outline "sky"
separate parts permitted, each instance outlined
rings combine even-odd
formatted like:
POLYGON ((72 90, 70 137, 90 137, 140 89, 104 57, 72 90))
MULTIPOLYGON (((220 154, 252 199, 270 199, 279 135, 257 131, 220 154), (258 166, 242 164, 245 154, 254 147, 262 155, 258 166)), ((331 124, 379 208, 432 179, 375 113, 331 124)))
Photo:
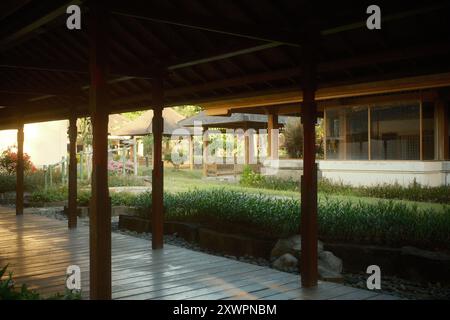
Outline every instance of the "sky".
MULTIPOLYGON (((54 164, 61 161, 62 157, 67 156, 67 131, 68 123, 67 119, 62 121, 56 121, 31 124, 26 124, 24 128, 25 137, 24 146, 24 152, 30 155, 32 163, 37 167, 40 167, 44 165, 54 164)), ((9 147, 17 145, 17 130, 5 130, 0 132, 0 152, 2 152, 9 147)))

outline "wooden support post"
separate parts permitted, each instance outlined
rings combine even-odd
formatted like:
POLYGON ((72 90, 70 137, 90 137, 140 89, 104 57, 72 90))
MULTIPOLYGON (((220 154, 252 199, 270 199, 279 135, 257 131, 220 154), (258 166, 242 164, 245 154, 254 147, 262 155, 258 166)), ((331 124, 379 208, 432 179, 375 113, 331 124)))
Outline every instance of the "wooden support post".
POLYGON ((163 238, 164 208, 163 196, 164 196, 162 148, 163 128, 163 118, 162 114, 164 106, 163 79, 155 79, 153 82, 153 93, 154 101, 152 127, 153 137, 153 159, 152 182, 152 208, 151 215, 152 237, 152 249, 163 249, 163 238))
POLYGON ((24 126, 21 122, 18 127, 17 136, 17 154, 16 177, 16 215, 22 215, 24 208, 24 150, 23 152, 24 146, 24 126))
POLYGON ((204 127, 203 129, 204 129, 202 137, 203 139, 203 176, 206 177, 207 175, 208 157, 208 148, 209 142, 208 127, 204 127))
POLYGON ((442 100, 437 100, 436 103, 437 130, 438 137, 437 142, 437 152, 439 160, 449 160, 449 128, 448 130, 449 122, 449 115, 448 117, 449 108, 447 104, 442 100))
POLYGON ((72 115, 69 120, 69 161, 68 194, 68 228, 77 228, 77 160, 76 156, 77 132, 77 124, 76 126, 77 118, 75 115, 72 115))
POLYGON ((189 135, 189 162, 190 170, 193 170, 194 168, 194 137, 193 135, 189 135))
POLYGON ((303 101, 301 112, 304 134, 303 167, 303 173, 301 187, 301 246, 302 248, 300 262, 301 283, 303 287, 312 287, 317 285, 318 277, 318 268, 317 261, 318 257, 317 248, 317 234, 318 230, 317 223, 317 168, 315 162, 315 155, 316 151, 315 142, 315 127, 317 116, 317 108, 315 100, 316 82, 315 84, 316 68, 314 58, 315 56, 313 47, 311 43, 306 43, 303 47, 303 75, 302 79, 303 101))
POLYGON ((247 128, 246 135, 248 140, 247 141, 247 152, 248 164, 254 165, 255 163, 256 165, 255 156, 255 130, 252 128, 248 129, 247 128))
POLYGON ((134 171, 134 175, 137 176, 138 174, 138 162, 137 145, 137 140, 135 136, 133 138, 133 157, 134 171))
POLYGON ((244 155, 245 159, 244 162, 247 166, 250 162, 250 143, 249 130, 247 129, 245 130, 244 139, 244 155))
POLYGON ((90 11, 89 32, 91 44, 90 57, 91 84, 90 91, 90 112, 93 129, 93 162, 92 185, 92 197, 90 203, 90 226, 89 230, 90 236, 90 299, 111 299, 111 219, 107 164, 108 158, 108 112, 109 108, 108 77, 108 28, 109 18, 106 9, 108 4, 104 1, 90 2, 90 11))
POLYGON ((444 150, 443 155, 444 153, 444 159, 449 160, 450 160, 450 145, 449 141, 450 137, 449 129, 450 115, 450 107, 448 101, 444 106, 444 133, 444 150))
POLYGON ((268 114, 268 142, 267 146, 268 146, 267 154, 269 159, 278 159, 278 137, 279 131, 278 118, 278 114, 268 114))

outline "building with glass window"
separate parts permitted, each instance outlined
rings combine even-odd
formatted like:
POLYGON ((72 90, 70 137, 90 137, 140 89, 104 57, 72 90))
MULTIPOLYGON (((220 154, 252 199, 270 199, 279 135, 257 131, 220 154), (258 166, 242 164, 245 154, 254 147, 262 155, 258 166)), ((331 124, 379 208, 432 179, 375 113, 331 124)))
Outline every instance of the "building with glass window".
MULTIPOLYGON (((393 184, 408 185, 415 182, 423 185, 434 186, 450 184, 450 162, 449 95, 446 86, 442 86, 436 79, 441 80, 441 75, 429 83, 427 77, 393 80, 382 82, 364 83, 357 86, 347 86, 319 89, 317 95, 318 117, 324 120, 324 159, 317 160, 319 171, 318 175, 336 182, 354 185, 393 184)), ((253 105, 249 108, 245 104, 252 102, 242 101, 226 106, 220 105, 208 114, 223 114, 227 112, 238 112, 242 110, 270 114, 270 110, 276 110, 278 114, 300 116, 302 97, 288 93, 266 98, 271 104, 266 106, 253 105)), ((263 174, 298 178, 302 172, 302 159, 280 159, 276 157, 264 161, 263 174)))
POLYGON ((365 185, 379 183, 397 183, 405 185, 415 182, 425 185, 450 185, 450 165, 448 153, 449 147, 449 118, 448 105, 432 97, 419 97, 397 101, 393 96, 391 102, 385 98, 386 102, 360 103, 356 100, 347 106, 324 106, 325 144, 324 160, 320 161, 319 168, 323 176, 332 179, 355 185, 365 185))

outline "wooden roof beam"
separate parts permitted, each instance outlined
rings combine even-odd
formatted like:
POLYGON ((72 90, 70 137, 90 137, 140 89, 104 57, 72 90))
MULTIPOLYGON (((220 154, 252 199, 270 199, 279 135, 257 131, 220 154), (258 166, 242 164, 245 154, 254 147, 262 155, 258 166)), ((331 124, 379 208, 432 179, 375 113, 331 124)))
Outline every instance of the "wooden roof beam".
POLYGON ((242 23, 212 16, 193 14, 178 14, 173 11, 162 10, 155 7, 150 8, 141 4, 120 1, 116 1, 110 4, 112 14, 138 19, 184 27, 239 37, 267 42, 274 42, 292 46, 299 46, 300 33, 290 30, 280 29, 274 26, 264 27, 266 26, 242 23))
POLYGON ((0 48, 0 52, 5 50, 22 39, 26 36, 59 17, 60 16, 66 13, 66 10, 69 5, 79 5, 84 1, 80 0, 64 0, 59 2, 51 1, 42 1, 38 4, 42 6, 38 8, 33 8, 33 10, 26 10, 29 16, 25 17, 21 14, 20 18, 15 17, 15 13, 5 20, 0 26, 1 33, 0 48), (15 19, 12 21, 17 21, 17 29, 11 31, 11 19, 15 19), (42 13, 38 11, 42 9, 42 13), (28 22, 24 22, 27 18, 28 22))
MULTIPOLYGON (((275 26, 265 26, 242 23, 221 18, 216 16, 196 15, 198 14, 181 15, 174 12, 155 8, 150 9, 140 4, 132 4, 118 1, 111 5, 111 10, 113 14, 138 19, 200 30, 267 42, 272 42, 290 46, 298 47, 302 46, 300 40, 302 36, 301 32, 291 29, 281 29, 275 26)), ((442 3, 435 5, 430 5, 419 8, 383 16, 383 23, 399 20, 422 14, 426 14, 435 11, 445 9, 449 6, 449 3, 442 3)), ((366 27, 366 21, 363 19, 356 22, 330 28, 320 31, 321 36, 325 36, 366 27)), ((297 25, 296 29, 301 29, 297 25)))
MULTIPOLYGON (((450 73, 443 73, 441 74, 435 74, 397 79, 396 79, 348 85, 318 88, 316 100, 320 101, 334 99, 392 93, 406 91, 421 90, 435 88, 450 87, 450 73)), ((253 93, 252 96, 248 95, 237 96, 226 99, 222 98, 216 101, 205 101, 200 103, 206 110, 207 115, 220 115, 232 111, 233 108, 246 108, 303 102, 302 91, 295 87, 291 89, 283 91, 253 93)))
MULTIPOLYGON (((20 61, 16 59, 1 59, 0 68, 7 69, 19 69, 26 70, 50 72, 73 73, 82 74, 88 76, 89 74, 88 68, 89 66, 87 62, 83 65, 77 64, 69 64, 46 61, 20 61)), ((160 68, 155 68, 143 65, 142 66, 134 65, 133 66, 127 65, 111 65, 111 75, 115 77, 125 77, 123 76, 145 79, 152 79, 161 74, 160 68)))

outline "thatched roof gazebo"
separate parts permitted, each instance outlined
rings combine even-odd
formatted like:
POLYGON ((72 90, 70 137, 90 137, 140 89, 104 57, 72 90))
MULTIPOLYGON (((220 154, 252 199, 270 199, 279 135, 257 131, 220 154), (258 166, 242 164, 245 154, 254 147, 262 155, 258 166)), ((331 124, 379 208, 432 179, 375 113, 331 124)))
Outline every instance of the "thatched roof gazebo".
MULTIPOLYGON (((128 123, 116 132, 116 136, 144 136, 152 133, 153 110, 148 110, 136 119, 128 123)), ((163 128, 163 134, 167 136, 172 135, 177 129, 181 129, 184 127, 178 123, 186 118, 177 112, 172 108, 165 108, 162 113, 164 121, 163 128)), ((189 131, 189 129, 183 128, 189 131)))
POLYGON ((131 122, 131 120, 121 114, 111 114, 113 115, 109 115, 108 130, 110 135, 113 136, 117 136, 117 131, 122 129, 124 127, 129 123, 131 122))
MULTIPOLYGON (((260 114, 240 113, 233 113, 229 116, 213 116, 207 115, 203 110, 199 113, 191 117, 181 120, 178 124, 185 127, 194 127, 196 122, 201 124, 202 127, 215 128, 233 128, 231 129, 243 128, 262 129, 267 127, 269 116, 260 114)), ((280 116, 278 122, 280 126, 286 124, 288 117, 284 116, 280 116)))
MULTIPOLYGON (((289 117, 285 116, 275 117, 271 114, 233 113, 228 116, 214 116, 208 115, 203 111, 198 114, 180 121, 178 124, 187 127, 192 127, 201 126, 206 132, 209 128, 224 129, 240 129, 245 131, 244 144, 244 164, 248 165, 252 164, 258 171, 258 164, 253 159, 254 151, 253 130, 263 129, 267 129, 268 137, 267 153, 270 158, 278 158, 278 132, 279 128, 285 125, 289 117)), ((243 165, 234 163, 232 164, 225 164, 207 163, 207 161, 203 161, 203 175, 208 176, 210 175, 215 176, 225 174, 231 174, 235 175, 243 171, 243 165)), ((207 150, 209 139, 204 136, 203 143, 203 150, 207 150)), ((204 152, 204 157, 206 156, 206 152, 204 152)))

